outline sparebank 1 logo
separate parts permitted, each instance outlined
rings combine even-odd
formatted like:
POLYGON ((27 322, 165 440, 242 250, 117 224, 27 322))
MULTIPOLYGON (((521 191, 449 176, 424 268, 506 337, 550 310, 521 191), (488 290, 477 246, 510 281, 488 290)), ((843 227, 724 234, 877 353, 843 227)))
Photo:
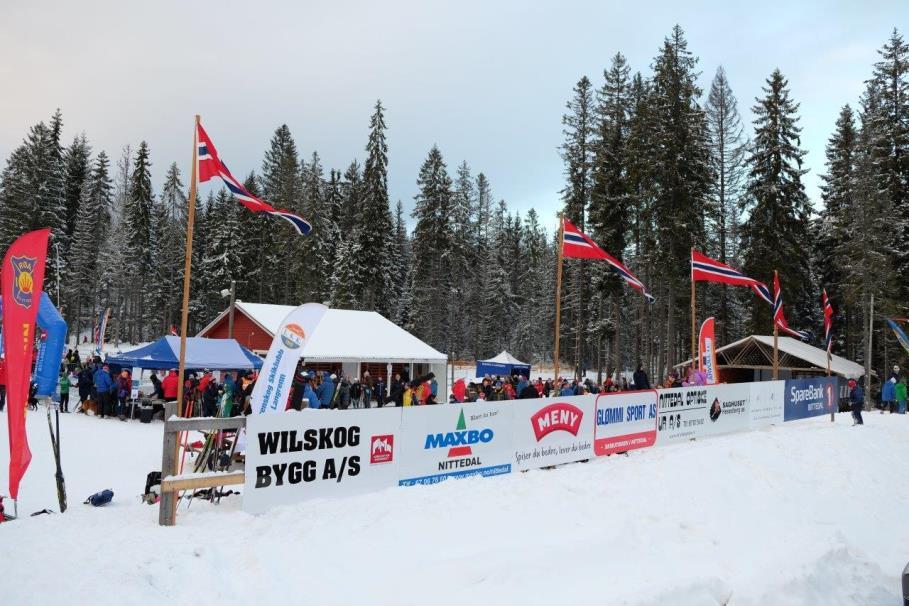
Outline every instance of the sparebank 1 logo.
POLYGON ((462 407, 455 430, 454 432, 427 434, 423 449, 430 450, 441 448, 448 448, 447 459, 439 462, 438 467, 441 472, 455 468, 478 466, 482 464, 479 457, 473 455, 472 445, 489 444, 494 438, 494 432, 491 428, 477 429, 467 429, 464 412, 462 407))
POLYGON ((284 327, 281 334, 282 343, 289 349, 298 349, 302 345, 305 338, 305 331, 298 324, 291 323, 284 327))
POLYGON ((536 438, 538 442, 551 433, 557 431, 565 431, 573 435, 577 436, 583 417, 583 411, 576 406, 566 403, 553 403, 541 409, 531 416, 530 421, 536 438))

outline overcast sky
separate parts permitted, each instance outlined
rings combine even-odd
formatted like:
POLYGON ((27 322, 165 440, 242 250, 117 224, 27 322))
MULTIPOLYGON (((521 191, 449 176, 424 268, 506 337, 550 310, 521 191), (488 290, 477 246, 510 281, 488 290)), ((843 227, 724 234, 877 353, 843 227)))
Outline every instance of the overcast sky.
POLYGON ((0 160, 4 162, 30 126, 62 108, 65 122, 64 142, 84 130, 96 152, 102 148, 115 158, 124 144, 149 141, 157 190, 168 165, 175 160, 186 174, 190 165, 193 114, 199 113, 222 158, 239 177, 259 168, 274 128, 287 122, 303 155, 318 150, 326 167, 345 168, 354 157, 362 161, 373 103, 380 97, 387 109, 390 196, 411 208, 419 167, 433 143, 439 146, 452 172, 463 159, 490 178, 496 196, 522 211, 536 206, 552 228, 563 180, 560 156, 561 116, 574 83, 586 73, 597 87, 613 53, 623 51, 633 69, 649 75, 651 61, 674 24, 680 23, 699 62, 705 95, 717 66, 724 65, 750 132, 751 107, 767 76, 778 66, 789 80, 793 99, 801 104, 802 145, 808 149, 806 187, 816 204, 825 143, 843 103, 856 103, 881 47, 894 27, 909 35, 909 0, 866 2, 639 2, 413 1, 255 2, 103 1, 57 2, 0 0, 0 160))

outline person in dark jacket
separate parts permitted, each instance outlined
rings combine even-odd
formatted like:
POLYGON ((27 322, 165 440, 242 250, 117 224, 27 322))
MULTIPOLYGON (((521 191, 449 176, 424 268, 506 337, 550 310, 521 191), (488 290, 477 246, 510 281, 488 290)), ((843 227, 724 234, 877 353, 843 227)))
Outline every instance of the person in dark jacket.
POLYGON ((209 417, 215 417, 218 413, 217 406, 220 393, 220 388, 217 382, 214 378, 210 378, 207 382, 203 391, 202 392, 202 416, 209 417))
POLYGON ((863 425, 862 412, 864 405, 864 393, 860 384, 853 379, 850 379, 848 383, 850 390, 849 397, 854 421, 853 425, 863 425))
POLYGON ((394 402, 394 405, 400 407, 402 404, 404 385, 400 374, 395 374, 391 387, 390 399, 394 402))
POLYGON ((152 371, 150 378, 151 384, 152 382, 154 392, 153 395, 156 399, 163 399, 163 389, 161 379, 157 375, 155 371, 152 371))
POLYGON ((379 375, 375 384, 374 389, 374 395, 376 399, 378 407, 385 407, 385 396, 386 384, 379 375))
POLYGON ((643 364, 639 363, 638 367, 633 376, 634 390, 646 390, 651 388, 647 374, 644 370, 643 364))
POLYGON ((90 365, 86 364, 79 373, 77 379, 80 402, 80 406, 84 406, 84 402, 90 399, 93 386, 93 370, 90 365))
POLYGON ((539 397, 539 393, 534 385, 534 384, 527 382, 525 386, 521 390, 518 395, 518 399, 528 399, 535 398, 539 397))
POLYGON ((338 406, 341 410, 345 410, 349 408, 351 399, 350 388, 350 383, 347 377, 343 376, 340 380, 338 387, 338 406))

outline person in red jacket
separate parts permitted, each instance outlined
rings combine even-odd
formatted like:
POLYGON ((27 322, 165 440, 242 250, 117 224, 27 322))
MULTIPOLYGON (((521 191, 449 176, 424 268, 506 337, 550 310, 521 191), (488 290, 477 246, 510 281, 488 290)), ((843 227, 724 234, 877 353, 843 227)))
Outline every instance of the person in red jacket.
POLYGON ((173 402, 177 400, 178 382, 178 375, 176 370, 171 369, 166 377, 161 381, 165 401, 173 402))

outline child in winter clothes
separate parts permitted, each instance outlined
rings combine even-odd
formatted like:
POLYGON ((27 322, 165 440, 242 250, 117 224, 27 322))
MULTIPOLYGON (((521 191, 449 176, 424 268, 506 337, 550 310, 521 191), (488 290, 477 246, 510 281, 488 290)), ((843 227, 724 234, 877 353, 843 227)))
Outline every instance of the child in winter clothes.
POLYGON ((899 381, 895 386, 895 396, 898 406, 898 414, 905 414, 907 405, 907 386, 905 377, 901 377, 899 381))

